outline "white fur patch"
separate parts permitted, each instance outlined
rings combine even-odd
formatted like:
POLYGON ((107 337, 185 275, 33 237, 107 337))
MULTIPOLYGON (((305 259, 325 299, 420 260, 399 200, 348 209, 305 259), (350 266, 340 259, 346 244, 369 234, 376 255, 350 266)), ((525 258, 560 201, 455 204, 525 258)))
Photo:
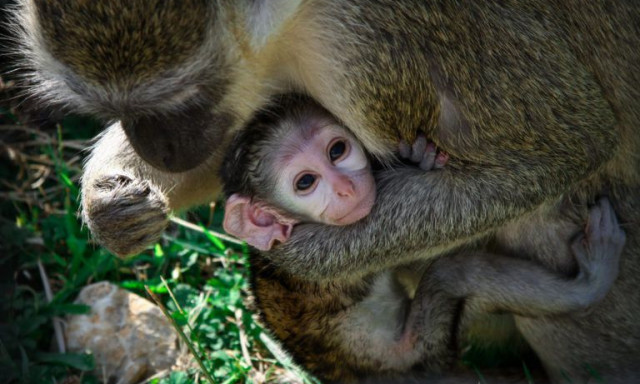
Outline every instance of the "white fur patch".
POLYGON ((247 28, 251 37, 251 46, 256 50, 264 46, 269 38, 275 34, 285 21, 297 10, 301 0, 261 0, 254 1, 250 8, 247 17, 247 28))

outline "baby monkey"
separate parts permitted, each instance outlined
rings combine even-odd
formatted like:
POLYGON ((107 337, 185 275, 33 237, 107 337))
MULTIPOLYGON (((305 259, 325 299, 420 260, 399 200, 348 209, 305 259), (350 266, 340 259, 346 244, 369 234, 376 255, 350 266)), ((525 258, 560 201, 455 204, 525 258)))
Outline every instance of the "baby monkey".
MULTIPOLYGON (((302 222, 315 222, 338 226, 351 224, 366 217, 370 212, 375 201, 376 189, 371 162, 358 140, 327 111, 307 97, 299 95, 285 95, 276 106, 258 115, 235 139, 231 146, 222 173, 228 198, 225 211, 224 226, 226 231, 260 250, 269 250, 278 242, 284 242, 288 239, 295 224, 302 222)), ((443 167, 449 157, 444 152, 437 153, 435 146, 420 135, 413 144, 401 143, 399 149, 400 156, 419 165, 424 170, 438 169, 443 167)))

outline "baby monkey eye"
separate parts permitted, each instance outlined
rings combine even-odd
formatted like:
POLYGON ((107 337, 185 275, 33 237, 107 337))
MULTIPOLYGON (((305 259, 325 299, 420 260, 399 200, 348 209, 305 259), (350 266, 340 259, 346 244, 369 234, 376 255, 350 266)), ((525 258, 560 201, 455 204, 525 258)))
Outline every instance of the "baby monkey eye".
POLYGON ((333 162, 339 159, 345 155, 349 151, 348 143, 343 139, 338 139, 331 144, 329 148, 329 158, 331 162, 333 162))
POLYGON ((316 178, 317 177, 311 174, 303 174, 297 181, 295 186, 297 191, 305 191, 312 187, 315 182, 316 178))

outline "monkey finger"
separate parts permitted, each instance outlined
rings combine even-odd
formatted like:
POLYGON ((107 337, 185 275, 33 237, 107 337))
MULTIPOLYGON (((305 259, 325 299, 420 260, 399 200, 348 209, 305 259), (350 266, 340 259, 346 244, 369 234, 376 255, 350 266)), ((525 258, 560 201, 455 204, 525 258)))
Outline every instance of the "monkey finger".
POLYGON ((626 235, 620 226, 617 216, 609 199, 603 196, 598 203, 600 204, 602 213, 601 236, 609 241, 611 245, 621 250, 623 248, 626 241, 626 235))
POLYGON ((399 147, 398 149, 400 157, 404 159, 408 159, 411 155, 411 147, 408 143, 403 140, 399 142, 399 147))
POLYGON ((424 155, 427 148, 427 141, 425 135, 418 135, 418 136, 412 146, 412 151, 411 155, 410 160, 415 163, 419 163, 422 159, 424 155))
POLYGON ((587 242, 584 234, 580 234, 574 238, 571 244, 571 248, 578 262, 580 263, 580 259, 584 259, 586 255, 587 251, 587 242))
POLYGON ((614 230, 618 225, 615 213, 608 198, 603 197, 599 199, 598 204, 600 207, 602 216, 601 223, 601 229, 604 231, 609 233, 614 231, 614 230))
POLYGON ((440 169, 444 168, 449 159, 449 156, 447 152, 442 152, 442 151, 437 154, 435 161, 434 169, 440 169))
POLYGON ((435 145, 432 143, 428 143, 425 152, 421 161, 420 162, 419 167, 424 170, 428 171, 434 169, 437 154, 435 145))
POLYGON ((595 205, 590 209, 589 216, 586 229, 585 230, 588 240, 591 241, 595 236, 599 236, 601 233, 601 227, 602 213, 599 205, 595 205))

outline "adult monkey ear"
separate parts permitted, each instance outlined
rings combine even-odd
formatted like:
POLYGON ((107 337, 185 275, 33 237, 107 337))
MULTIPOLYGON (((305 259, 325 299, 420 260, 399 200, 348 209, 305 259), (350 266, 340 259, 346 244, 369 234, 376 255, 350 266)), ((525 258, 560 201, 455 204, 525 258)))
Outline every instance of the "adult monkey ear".
POLYGON ((282 243, 289 239, 295 222, 284 218, 263 204, 254 202, 249 197, 233 194, 227 199, 223 223, 223 227, 226 232, 232 235, 244 240, 250 245, 260 250, 265 251, 269 250, 278 242, 282 243))
POLYGON ((223 113, 212 113, 209 108, 204 105, 194 105, 177 112, 151 116, 142 116, 123 120, 122 126, 131 144, 138 155, 155 168, 167 172, 184 172, 196 167, 205 161, 215 150, 220 144, 223 139, 223 133, 233 123, 230 115, 223 113))

